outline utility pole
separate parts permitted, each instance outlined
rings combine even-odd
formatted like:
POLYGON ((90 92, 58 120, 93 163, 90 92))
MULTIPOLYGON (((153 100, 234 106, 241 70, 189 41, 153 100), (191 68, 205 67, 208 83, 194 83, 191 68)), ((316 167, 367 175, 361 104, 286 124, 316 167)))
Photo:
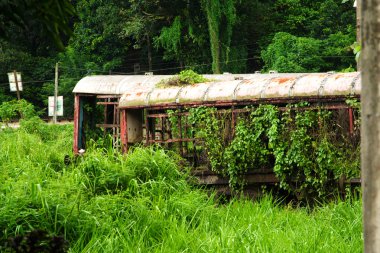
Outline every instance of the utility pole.
POLYGON ((368 0, 357 3, 361 5, 362 29, 362 51, 361 58, 362 80, 361 97, 362 115, 361 138, 361 162, 362 180, 363 202, 363 216, 364 252, 369 253, 376 252, 380 252, 380 46, 380 0, 368 0))
POLYGON ((56 124, 57 122, 57 104, 58 88, 58 61, 55 66, 55 83, 54 96, 54 100, 53 123, 56 124))
POLYGON ((20 94, 18 82, 17 78, 17 74, 16 70, 13 71, 14 77, 14 78, 16 86, 16 91, 18 100, 20 100, 20 94))

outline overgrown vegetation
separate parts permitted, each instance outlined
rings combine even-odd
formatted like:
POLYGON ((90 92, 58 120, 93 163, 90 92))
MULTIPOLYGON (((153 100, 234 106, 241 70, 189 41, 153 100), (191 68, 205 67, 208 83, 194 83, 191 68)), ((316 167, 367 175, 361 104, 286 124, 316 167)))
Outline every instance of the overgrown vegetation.
POLYGON ((40 252, 45 252, 50 248, 57 249, 57 244, 68 248, 69 252, 222 252, 226 251, 237 252, 302 252, 361 251, 362 247, 361 204, 360 200, 333 203, 313 209, 285 206, 268 197, 256 202, 240 199, 221 205, 215 198, 192 186, 186 171, 178 166, 179 159, 176 155, 156 147, 143 148, 135 147, 126 157, 116 153, 111 149, 100 148, 93 142, 88 143, 85 155, 72 160, 67 166, 64 162, 64 157, 71 152, 73 127, 69 125, 60 126, 41 123, 37 126, 46 132, 42 135, 22 127, 16 130, 8 128, 0 131, 0 234, 0 252, 8 252, 13 245, 28 248, 39 246, 40 252), (25 240, 17 244, 12 244, 19 239, 25 240), (31 237, 34 243, 26 240, 31 237))
POLYGON ((190 85, 198 83, 209 82, 210 80, 197 73, 192 70, 183 70, 177 75, 168 79, 164 79, 160 81, 157 85, 158 87, 162 87, 179 86, 190 85))
MULTIPOLYGON (((360 176, 360 155, 358 139, 348 134, 347 129, 343 131, 336 114, 334 119, 331 111, 319 109, 307 110, 307 102, 296 105, 289 105, 285 111, 280 111, 278 107, 271 105, 261 105, 256 108, 247 108, 246 114, 237 119, 235 132, 232 132, 231 123, 231 110, 219 112, 214 108, 199 107, 190 109, 189 119, 194 127, 193 131, 197 137, 203 139, 210 165, 213 170, 229 177, 231 187, 238 188, 244 184, 243 174, 249 170, 268 168, 273 168, 280 181, 280 186, 301 199, 314 197, 325 198, 336 192, 338 179, 342 177, 352 178, 360 176)), ((348 103, 355 108, 355 101, 349 99, 348 103)))

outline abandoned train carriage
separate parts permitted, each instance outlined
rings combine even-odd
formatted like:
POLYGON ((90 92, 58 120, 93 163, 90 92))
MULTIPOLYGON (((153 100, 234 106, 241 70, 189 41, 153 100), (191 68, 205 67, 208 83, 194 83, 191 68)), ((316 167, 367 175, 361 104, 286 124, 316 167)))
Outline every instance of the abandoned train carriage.
MULTIPOLYGON (((158 143, 167 147, 175 146, 182 156, 186 158, 196 166, 202 163, 195 145, 202 145, 202 142, 195 138, 193 132, 186 129, 192 125, 188 122, 188 108, 201 106, 212 107, 231 113, 230 134, 233 135, 237 117, 242 115, 245 111, 246 106, 253 106, 261 104, 273 104, 281 106, 302 101, 309 102, 311 107, 319 106, 338 112, 343 121, 345 131, 352 134, 354 130, 355 111, 345 102, 348 97, 360 99, 361 81, 359 72, 345 73, 250 74, 238 75, 234 74, 214 75, 204 75, 210 82, 181 86, 174 86, 162 85, 162 80, 172 76, 88 76, 79 81, 74 90, 75 96, 74 135, 74 153, 85 148, 85 137, 88 133, 88 129, 100 128, 105 132, 111 133, 114 139, 112 144, 123 152, 127 151, 129 146, 138 143, 152 144, 158 143), (175 127, 169 119, 170 114, 175 111, 177 119, 175 127), (173 128, 179 130, 175 134, 173 128)), ((278 181, 272 172, 256 173, 250 177, 253 183, 273 183, 278 181)), ((202 174, 205 177, 203 183, 210 184, 228 184, 228 180, 202 174)))

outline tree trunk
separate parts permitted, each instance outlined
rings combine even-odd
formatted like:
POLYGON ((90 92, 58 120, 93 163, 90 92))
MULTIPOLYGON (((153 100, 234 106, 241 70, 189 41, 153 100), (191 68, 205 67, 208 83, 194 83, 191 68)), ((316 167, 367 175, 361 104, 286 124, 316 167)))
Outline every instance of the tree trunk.
MULTIPOLYGON (((362 43, 361 34, 361 21, 362 3, 361 5, 362 0, 356 0, 357 5, 356 6, 356 40, 358 44, 360 44, 362 43)), ((361 71, 361 65, 360 61, 357 61, 357 71, 361 71)))
POLYGON ((148 62, 149 72, 152 71, 152 62, 151 47, 151 42, 150 37, 147 33, 146 37, 147 35, 147 42, 148 58, 148 62))
POLYGON ((380 18, 380 0, 369 0, 367 1, 360 1, 362 12, 362 51, 361 59, 362 75, 362 80, 361 103, 362 104, 361 153, 362 184, 363 194, 363 213, 364 235, 364 246, 365 252, 380 252, 380 90, 379 86, 380 82, 380 18))

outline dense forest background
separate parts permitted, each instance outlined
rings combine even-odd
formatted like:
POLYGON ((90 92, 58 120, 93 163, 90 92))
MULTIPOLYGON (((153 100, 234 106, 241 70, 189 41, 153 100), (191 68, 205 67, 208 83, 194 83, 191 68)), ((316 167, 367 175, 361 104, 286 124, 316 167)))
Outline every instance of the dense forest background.
POLYGON ((64 29, 57 33, 61 21, 56 15, 48 16, 40 14, 46 19, 36 18, 34 8, 26 6, 17 9, 24 23, 18 21, 19 17, 0 12, 0 102, 14 99, 17 95, 9 92, 7 73, 15 69, 22 72, 24 90, 20 96, 31 102, 46 113, 47 96, 52 95, 54 87, 54 66, 57 61, 60 67, 59 94, 65 96, 65 117, 72 117, 73 100, 71 92, 76 82, 86 75, 101 74, 142 74, 150 70, 156 74, 174 74, 183 69, 192 69, 200 73, 251 73, 257 71, 301 72, 354 71, 356 66, 355 59, 351 46, 356 40, 356 19, 352 1, 332 0, 157 0, 68 0, 68 29, 64 29), (46 32, 49 22, 55 25, 52 32, 46 32))

